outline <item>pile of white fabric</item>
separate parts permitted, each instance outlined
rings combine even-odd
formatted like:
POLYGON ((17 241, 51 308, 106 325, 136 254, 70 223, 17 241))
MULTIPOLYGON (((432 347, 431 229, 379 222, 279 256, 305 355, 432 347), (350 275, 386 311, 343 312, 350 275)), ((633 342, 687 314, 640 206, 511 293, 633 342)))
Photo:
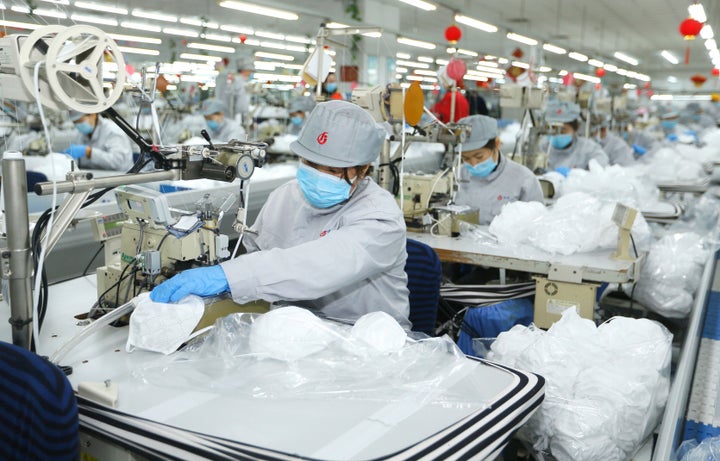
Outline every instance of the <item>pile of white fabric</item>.
MULTIPOLYGON (((616 204, 612 202, 604 202, 586 193, 576 192, 562 196, 553 206, 547 208, 538 202, 514 202, 504 205, 500 214, 494 218, 488 230, 503 245, 528 245, 547 252, 568 255, 580 252, 587 252, 602 248, 614 248, 617 244, 618 233, 617 227, 611 220, 616 204)), ((650 228, 642 216, 638 214, 632 229, 632 233, 639 251, 649 240, 651 236, 650 228)))
POLYGON ((536 450, 545 452, 549 450, 558 461, 623 461, 629 458, 642 441, 650 434, 660 419, 668 395, 672 336, 661 324, 646 319, 614 318, 598 327, 590 320, 581 319, 574 309, 567 309, 560 320, 546 332, 534 327, 515 326, 507 332, 501 333, 491 347, 489 359, 513 367, 534 372, 546 378, 545 399, 540 409, 523 428, 520 435, 532 443, 536 450))
POLYGON ((709 161, 707 157, 700 148, 693 145, 686 145, 678 144, 672 147, 664 147, 653 153, 647 159, 643 159, 635 165, 629 168, 638 174, 643 176, 656 183, 670 183, 694 181, 698 180, 706 175, 703 168, 703 163, 709 161))

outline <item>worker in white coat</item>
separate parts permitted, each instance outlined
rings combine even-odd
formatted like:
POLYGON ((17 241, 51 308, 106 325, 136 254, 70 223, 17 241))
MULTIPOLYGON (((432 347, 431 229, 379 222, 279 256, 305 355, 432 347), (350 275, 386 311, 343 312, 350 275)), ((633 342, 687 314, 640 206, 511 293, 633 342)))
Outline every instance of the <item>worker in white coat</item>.
POLYGON ((499 214, 504 204, 516 201, 532 201, 543 202, 543 193, 538 179, 528 168, 510 160, 501 153, 497 122, 494 118, 482 115, 475 115, 459 119, 460 124, 470 125, 470 133, 467 139, 461 144, 463 165, 460 175, 459 187, 456 195, 455 204, 466 205, 479 210, 480 224, 489 224, 495 216, 499 214))
POLYGON ((609 122, 606 118, 596 126, 596 131, 595 138, 602 148, 608 157, 610 165, 630 166, 635 163, 635 156, 637 152, 623 139, 612 132, 608 128, 609 122))
POLYGON ((69 117, 74 124, 79 133, 74 142, 63 152, 73 157, 81 168, 105 170, 128 171, 133 165, 133 148, 130 138, 113 122, 103 118, 96 114, 87 114, 76 111, 71 111, 69 117))
POLYGON ((602 166, 607 166, 609 162, 608 157, 599 144, 595 141, 578 135, 580 111, 579 105, 573 103, 553 101, 549 103, 546 112, 546 121, 550 123, 562 123, 559 134, 550 136, 550 145, 548 157, 548 169, 560 172, 566 176, 571 168, 588 169, 589 161, 594 159, 602 166))
POLYGON ((248 253, 215 266, 192 269, 181 273, 152 290, 151 299, 160 302, 175 302, 189 294, 205 296, 230 291, 234 300, 242 304, 260 299, 277 304, 286 303, 320 311, 329 317, 352 321, 369 312, 386 311, 406 328, 410 327, 407 276, 404 269, 406 258, 406 231, 403 216, 393 197, 366 176, 371 164, 378 155, 385 138, 385 131, 377 125, 369 114, 356 105, 346 101, 329 101, 317 105, 311 113, 301 134, 289 147, 301 158, 296 178, 272 192, 251 229, 246 233, 243 241, 248 253))
POLYGON ((226 108, 222 101, 212 98, 204 101, 201 107, 201 111, 206 121, 210 136, 213 142, 223 143, 234 139, 242 141, 246 141, 246 132, 235 120, 225 117, 226 108))

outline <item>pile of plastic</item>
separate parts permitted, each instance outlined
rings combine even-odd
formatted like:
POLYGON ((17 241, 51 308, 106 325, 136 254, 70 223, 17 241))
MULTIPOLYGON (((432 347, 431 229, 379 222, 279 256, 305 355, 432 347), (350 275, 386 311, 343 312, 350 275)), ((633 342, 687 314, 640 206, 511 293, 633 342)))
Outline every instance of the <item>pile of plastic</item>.
POLYGON ((700 443, 694 439, 687 440, 682 443, 678 449, 677 454, 678 461, 720 461, 720 436, 703 439, 700 443))
MULTIPOLYGON (((550 253, 568 255, 580 252, 587 252, 603 248, 616 248, 618 235, 617 227, 611 220, 616 204, 612 202, 604 202, 586 193, 575 192, 563 196, 552 206, 547 208, 538 202, 514 202, 504 205, 500 214, 494 218, 489 227, 490 232, 502 245, 528 245, 550 253)), ((650 229, 642 215, 638 214, 631 230, 639 251, 649 242, 651 235, 650 229)))
POLYGON ((695 181, 705 176, 703 165, 708 160, 698 147, 690 145, 677 145, 672 147, 664 147, 655 152, 646 159, 644 158, 634 166, 628 167, 637 174, 647 178, 657 184, 662 183, 673 183, 680 182, 695 181))
POLYGON ((574 309, 567 309, 560 320, 546 332, 533 327, 516 326, 507 332, 501 333, 491 347, 489 359, 509 366, 541 374, 546 380, 545 399, 540 409, 521 430, 520 436, 526 439, 539 452, 549 452, 559 461, 623 461, 628 459, 659 422, 668 396, 672 335, 660 324, 646 319, 614 318, 598 327, 590 320, 581 319, 574 309))

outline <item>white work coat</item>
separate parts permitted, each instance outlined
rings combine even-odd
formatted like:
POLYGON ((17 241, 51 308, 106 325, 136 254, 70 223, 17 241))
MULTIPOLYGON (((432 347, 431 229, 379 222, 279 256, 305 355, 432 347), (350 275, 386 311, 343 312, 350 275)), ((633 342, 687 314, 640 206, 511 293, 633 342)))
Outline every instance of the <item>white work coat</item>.
POLYGON ((241 141, 246 141, 246 133, 242 126, 233 120, 223 116, 223 121, 219 125, 217 130, 208 130, 212 141, 215 143, 226 143, 234 139, 241 141))
POLYGON ((593 140, 575 135, 574 134, 572 143, 566 149, 560 149, 550 146, 548 161, 548 170, 554 170, 560 167, 587 169, 591 159, 596 159, 601 166, 608 166, 608 157, 599 144, 593 140))
POLYGON ((368 178, 364 178, 347 202, 325 209, 313 208, 304 197, 297 180, 292 180, 272 192, 251 229, 245 233, 243 242, 249 253, 221 264, 227 278, 233 299, 240 304, 259 299, 320 310, 328 317, 354 321, 368 312, 384 311, 390 314, 405 328, 410 328, 407 276, 404 270, 406 259, 406 230, 403 216, 393 197, 368 178))
POLYGON ((90 158, 83 157, 79 159, 79 164, 80 168, 123 171, 127 171, 132 167, 133 161, 133 144, 129 137, 113 122, 98 116, 97 120, 97 124, 94 130, 90 135, 85 135, 79 132, 74 144, 90 145, 92 149, 90 158))
POLYGON ((614 165, 629 166, 634 164, 634 150, 623 139, 611 132, 607 132, 605 137, 600 139, 600 143, 609 160, 610 165, 614 165))
POLYGON ((500 153, 496 169, 486 177, 472 176, 463 166, 461 170, 459 187, 454 202, 459 205, 466 205, 479 210, 479 224, 489 224, 496 215, 500 214, 502 206, 509 202, 521 201, 525 202, 532 201, 543 202, 543 193, 539 182, 535 175, 526 167, 510 160, 500 153))

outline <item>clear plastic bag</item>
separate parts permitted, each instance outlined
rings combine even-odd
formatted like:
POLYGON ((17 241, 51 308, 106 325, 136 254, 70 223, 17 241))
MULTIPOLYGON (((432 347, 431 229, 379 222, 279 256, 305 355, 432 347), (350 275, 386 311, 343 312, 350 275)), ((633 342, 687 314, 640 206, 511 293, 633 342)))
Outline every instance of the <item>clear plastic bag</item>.
POLYGON ((716 436, 705 439, 699 443, 694 439, 687 440, 682 443, 678 449, 677 454, 678 461, 720 461, 720 436, 716 436))

